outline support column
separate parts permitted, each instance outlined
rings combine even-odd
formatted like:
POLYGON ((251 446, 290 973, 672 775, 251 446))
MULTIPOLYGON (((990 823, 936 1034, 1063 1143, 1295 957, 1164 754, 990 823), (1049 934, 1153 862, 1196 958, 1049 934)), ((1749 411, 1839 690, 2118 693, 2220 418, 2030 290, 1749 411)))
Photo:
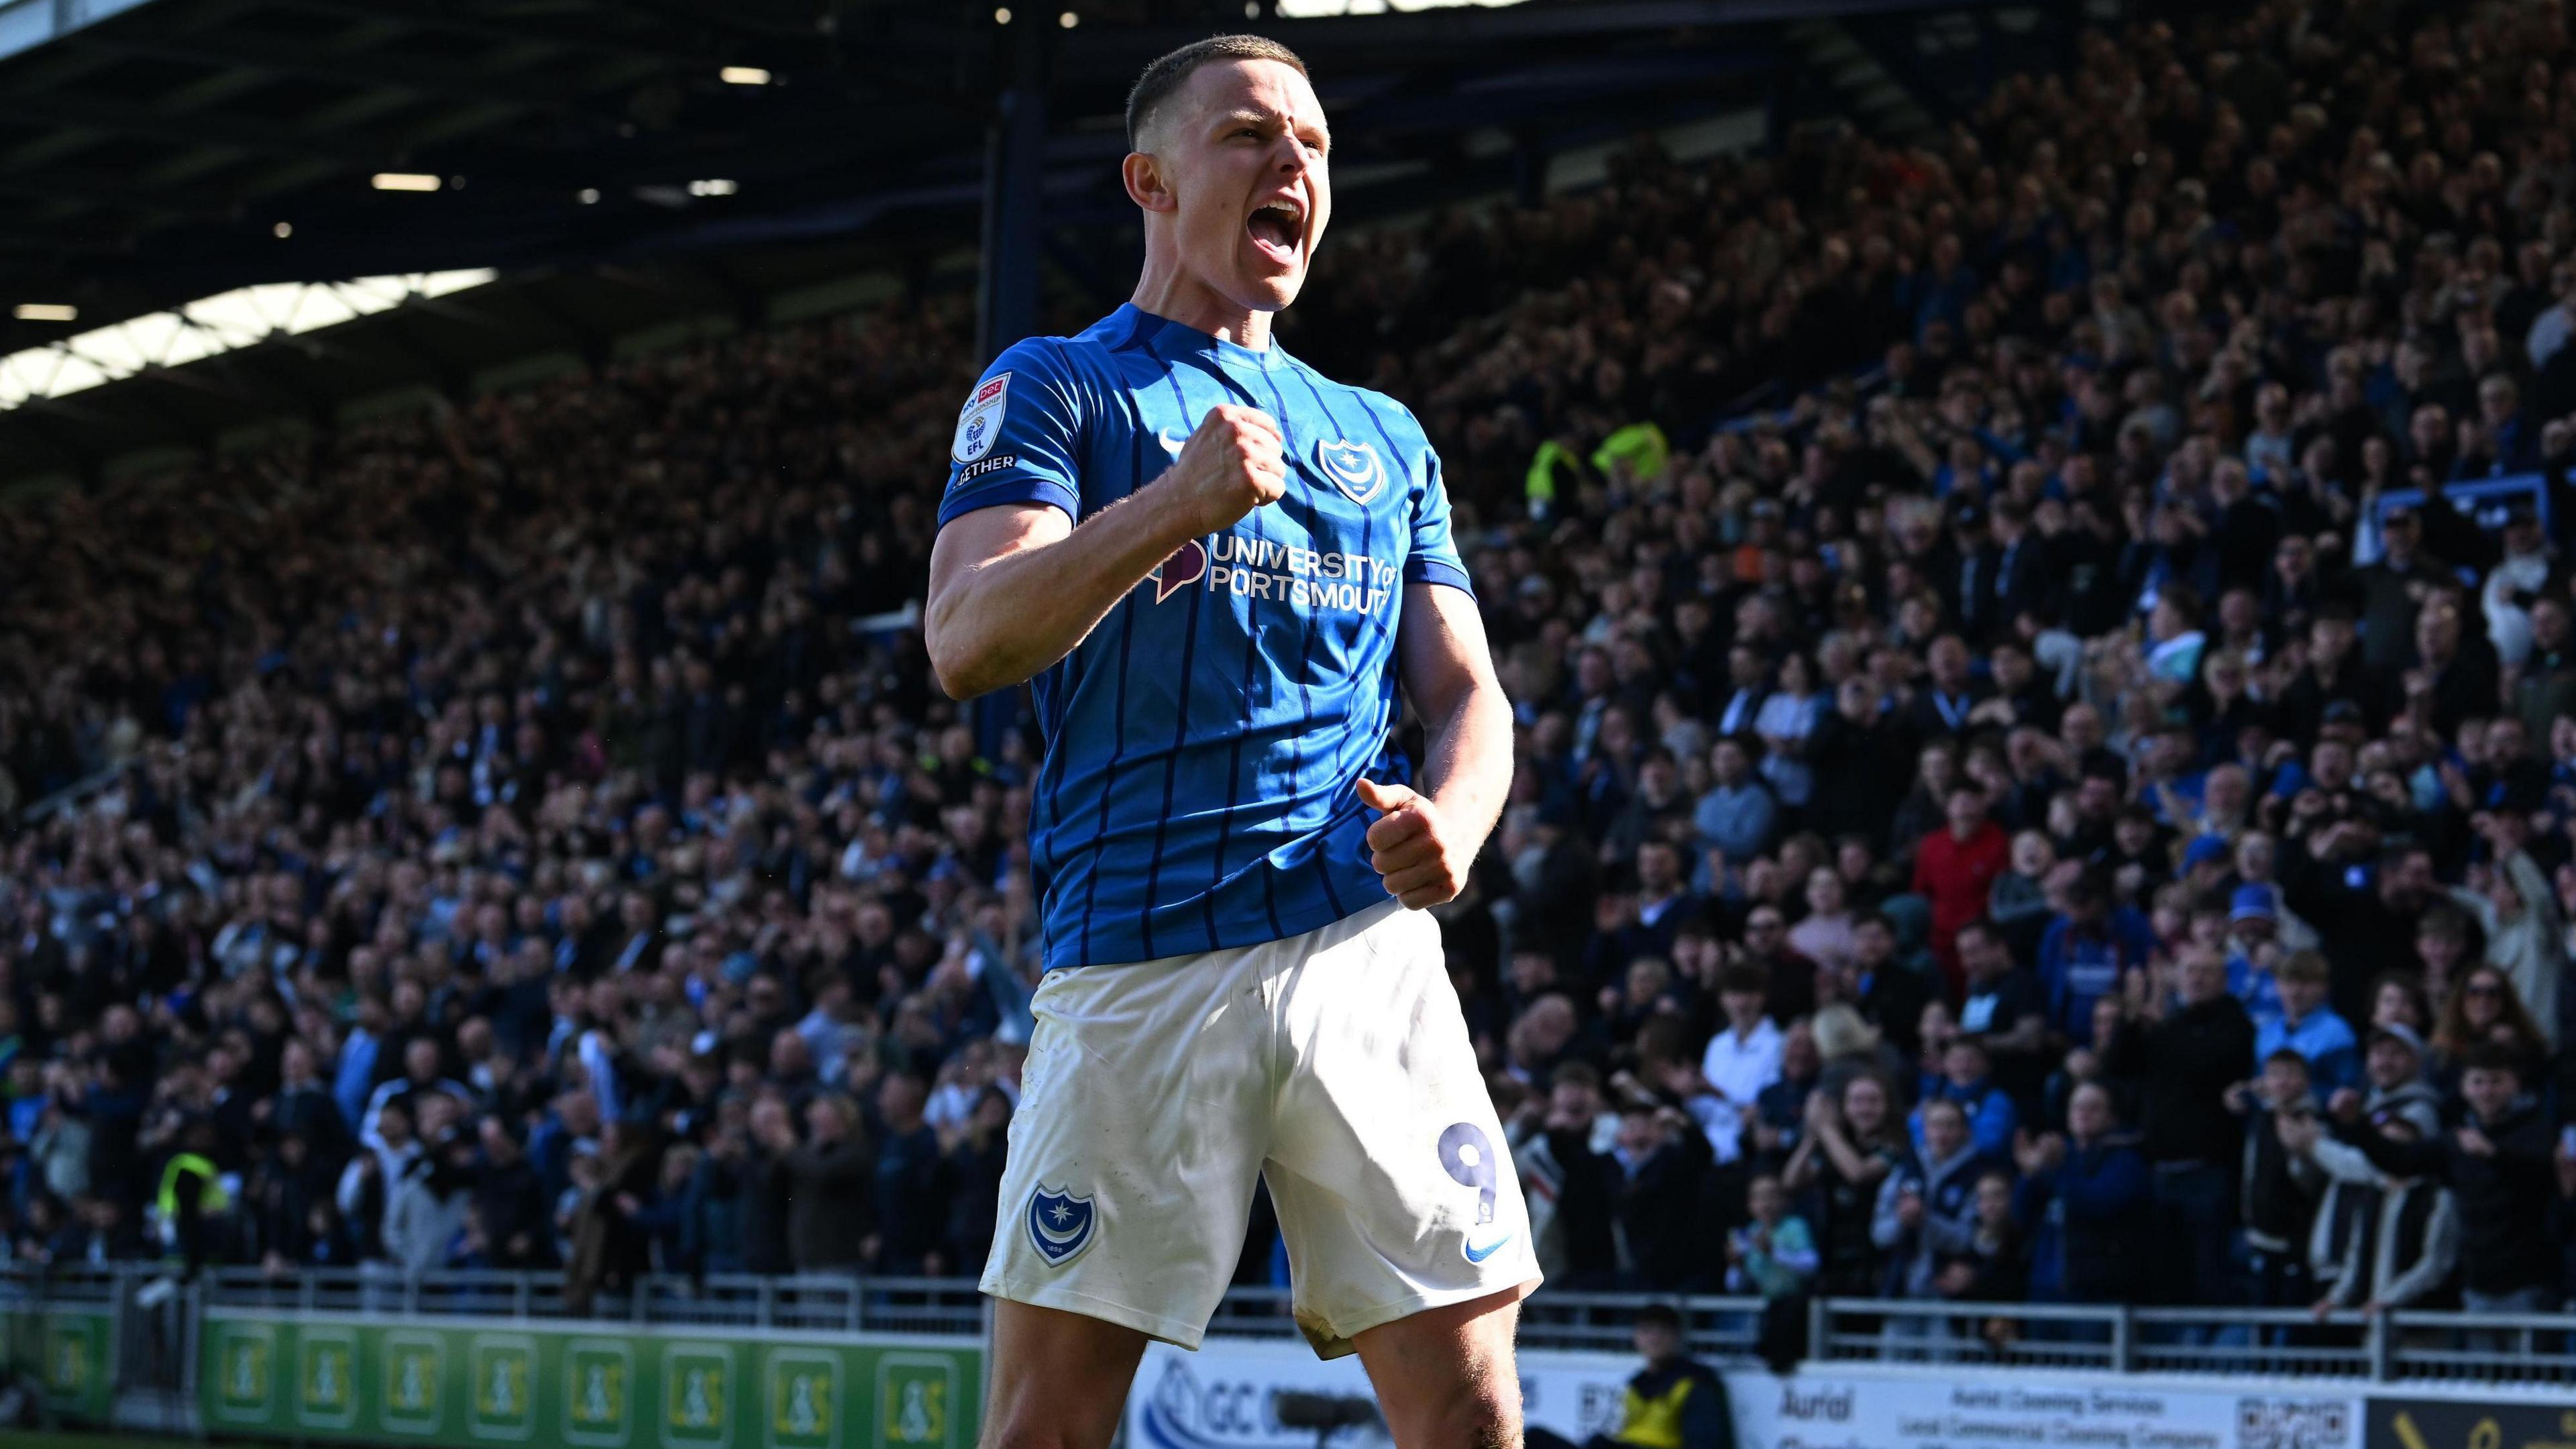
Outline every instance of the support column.
POLYGON ((1008 346, 1036 332, 1044 149, 1046 138, 1047 33, 1041 14, 1024 9, 1008 28, 1006 47, 1012 78, 999 95, 988 134, 978 307, 978 362, 987 362, 1008 346))

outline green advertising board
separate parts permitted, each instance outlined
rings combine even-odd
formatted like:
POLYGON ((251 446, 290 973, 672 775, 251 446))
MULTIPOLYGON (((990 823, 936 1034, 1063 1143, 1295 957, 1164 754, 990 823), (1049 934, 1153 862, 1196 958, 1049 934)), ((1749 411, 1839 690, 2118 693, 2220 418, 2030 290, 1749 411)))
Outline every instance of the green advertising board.
POLYGON ((109 1417, 114 1376, 111 1315, 103 1304, 95 1307, 65 1306, 8 1310, 8 1365, 17 1374, 38 1384, 45 1412, 57 1420, 80 1423, 105 1423, 109 1417))
POLYGON ((504 1320, 406 1319, 370 1315, 209 1310, 203 1322, 200 1408, 208 1431, 273 1440, 334 1439, 380 1444, 463 1443, 569 1449, 971 1449, 980 1423, 982 1345, 967 1337, 851 1335, 676 1326, 657 1328, 504 1320))

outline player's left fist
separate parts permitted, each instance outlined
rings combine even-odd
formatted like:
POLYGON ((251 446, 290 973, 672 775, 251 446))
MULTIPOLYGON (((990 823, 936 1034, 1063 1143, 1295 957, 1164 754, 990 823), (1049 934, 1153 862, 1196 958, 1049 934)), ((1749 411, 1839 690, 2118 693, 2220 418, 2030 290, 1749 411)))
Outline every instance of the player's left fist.
POLYGON ((1458 853, 1432 800, 1402 785, 1384 784, 1362 779, 1355 784, 1362 803, 1382 813, 1366 832, 1366 840, 1385 889, 1408 909, 1420 909, 1454 900, 1463 890, 1472 858, 1458 853))

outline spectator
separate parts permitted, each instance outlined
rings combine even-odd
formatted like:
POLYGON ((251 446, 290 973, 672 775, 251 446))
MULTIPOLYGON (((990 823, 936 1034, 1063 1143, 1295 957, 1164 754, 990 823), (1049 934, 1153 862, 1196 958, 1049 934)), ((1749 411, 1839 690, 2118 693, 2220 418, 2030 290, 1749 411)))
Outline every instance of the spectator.
POLYGON ((798 1144, 776 1118, 771 1121, 769 1145, 775 1159, 774 1176, 783 1191, 787 1247, 796 1272, 857 1271, 875 1230, 871 1190, 878 1163, 862 1137, 856 1108, 844 1097, 827 1095, 814 1098, 805 1109, 807 1139, 798 1144))
POLYGON ((940 1142, 923 1115, 926 1093, 919 1077, 900 1071, 887 1074, 878 1085, 879 1126, 874 1169, 873 1198, 876 1233, 863 1250, 877 1272, 900 1276, 938 1275, 946 1267, 942 1244, 947 1226, 948 1186, 940 1142))
POLYGON ((2381 1172, 2400 1178, 2432 1178, 2447 1184, 2458 1196, 2462 1306, 2466 1312, 2482 1314, 2542 1313, 2557 1307, 2559 1256, 2550 1238, 2556 1211, 2556 1186, 2547 1120, 2523 1094, 2521 1059, 2507 1047, 2486 1042, 2465 1059, 2460 1088, 2468 1117, 2447 1136, 2391 1138, 2364 1125, 2360 1094, 2347 1088, 2333 1102, 2336 1138, 2356 1148, 2381 1172))
POLYGON ((2016 1216, 2032 1226, 2031 1293, 2035 1302, 2114 1303, 2131 1301, 2144 1279, 2138 1248, 2152 1208, 2153 1184, 2145 1161, 2129 1141, 2113 1136, 2116 1125, 2109 1092, 2098 1082, 2078 1086, 2069 1098, 2066 1133, 2023 1134, 2016 1140, 2016 1163, 2022 1175, 2016 1216))
POLYGON ((1767 982, 1763 972, 1749 966, 1728 967, 1719 978, 1718 993, 1726 1024, 1708 1043, 1701 1070, 1708 1088, 1701 1121, 1717 1162, 1733 1162, 1740 1156, 1745 1122, 1761 1093, 1779 1079, 1782 1070, 1783 1034, 1764 1010, 1767 982))
POLYGON ((1879 1292, 1885 1259, 1874 1239, 1876 1201, 1885 1181, 1908 1160, 1890 1115, 1887 1089, 1876 1076, 1864 1074, 1849 1079, 1838 1100, 1820 1092, 1810 1095, 1803 1136, 1780 1176, 1786 1192, 1814 1195, 1820 1218, 1815 1231, 1820 1258, 1818 1288, 1827 1294, 1864 1297, 1879 1292))
POLYGON ((2296 1050, 2281 1046, 2264 1054, 2259 1077, 2230 1090, 2226 1100, 2231 1112, 2246 1119, 2243 1156, 2239 1172, 2238 1216, 2244 1227, 2253 1282, 2253 1302, 2266 1308, 2308 1305, 2315 1296, 2308 1270, 2308 1249, 2322 1176, 2308 1155, 2289 1150, 2297 1132, 2315 1120, 2320 1110, 2309 1060, 2296 1050))
POLYGON ((2268 1061, 2277 1051, 2291 1051, 2305 1060, 2309 1081, 2326 1095, 2358 1083, 2361 1077, 2360 1045, 2352 1027, 2325 1004, 2328 986, 2328 968, 2323 956, 2306 950, 2289 955, 2273 973, 2281 1012, 2257 1027, 2253 1054, 2258 1061, 2268 1061))
POLYGON ((1961 927, 1983 915, 1994 879, 2007 867, 2009 850, 2007 833, 1987 817, 1988 802, 1981 788, 1963 780, 1946 791, 1946 826, 1925 835, 1916 847, 1913 888, 1930 899, 1932 910, 1932 948, 1954 993, 1962 980, 1955 949, 1955 936, 1961 927))
POLYGON ((2235 1125, 2223 1108, 2227 1091, 2243 1079, 2253 1058, 2254 1031, 2240 1002, 2225 992, 2224 967, 2214 953, 2188 947, 2176 965, 2178 1007, 2168 1009, 2164 992, 2150 986, 2144 973, 2131 976, 2125 1012, 2103 1056, 2107 1071, 2139 1082, 2143 1111, 2141 1151, 2153 1170, 2153 1200, 2176 1270, 2165 1282, 2169 1302, 2209 1304, 2231 1301, 2226 1249, 2233 1218, 2229 1201, 2233 1165, 2239 1150, 2235 1125))
POLYGON ((1780 1179, 1768 1173, 1755 1175, 1747 1185, 1747 1223, 1729 1234, 1727 1284, 1729 1292, 1755 1294, 1771 1301, 1802 1293, 1816 1276, 1820 1257, 1806 1222, 1789 1212, 1789 1196, 1780 1179))
POLYGON ((1938 1098, 1921 1108, 1921 1153, 1916 1162, 1889 1176, 1882 1185, 1873 1225, 1873 1242, 1890 1257, 1887 1297, 1936 1297, 1944 1260, 1969 1252, 1977 1227, 1977 1183, 2001 1164, 1971 1137, 1966 1113, 1956 1101, 1938 1098))

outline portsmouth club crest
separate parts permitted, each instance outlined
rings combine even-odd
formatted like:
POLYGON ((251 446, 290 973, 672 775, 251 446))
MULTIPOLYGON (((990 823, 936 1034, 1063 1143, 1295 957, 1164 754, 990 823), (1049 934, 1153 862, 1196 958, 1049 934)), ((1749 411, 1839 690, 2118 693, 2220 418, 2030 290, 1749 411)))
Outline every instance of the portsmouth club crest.
POLYGON ((1343 494, 1356 503, 1365 505, 1371 502, 1384 487, 1386 475, 1385 466, 1375 448, 1368 443, 1345 440, 1319 440, 1315 448, 1317 466, 1343 494))
POLYGON ((1032 1245, 1051 1266, 1060 1266, 1082 1253, 1094 1238, 1097 1220, 1093 1198, 1040 1185, 1031 1196, 1026 1215, 1026 1225, 1032 1245))

